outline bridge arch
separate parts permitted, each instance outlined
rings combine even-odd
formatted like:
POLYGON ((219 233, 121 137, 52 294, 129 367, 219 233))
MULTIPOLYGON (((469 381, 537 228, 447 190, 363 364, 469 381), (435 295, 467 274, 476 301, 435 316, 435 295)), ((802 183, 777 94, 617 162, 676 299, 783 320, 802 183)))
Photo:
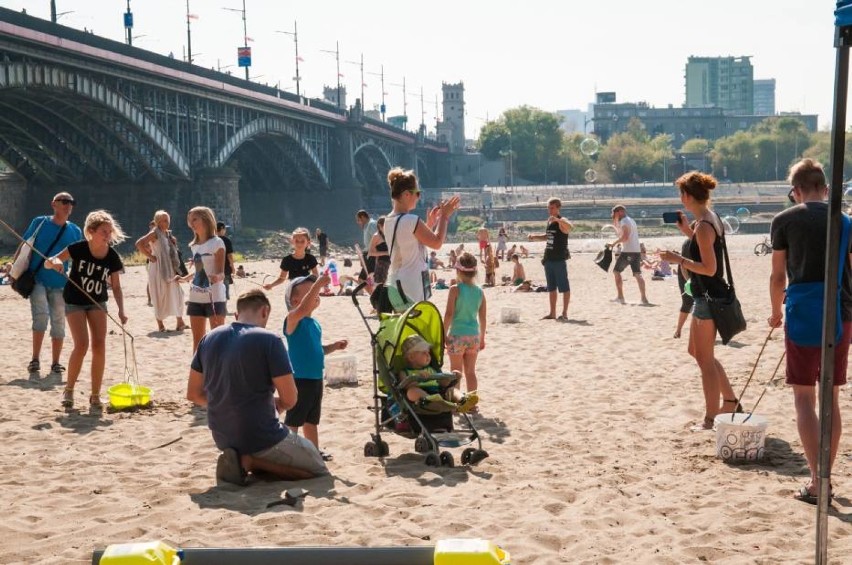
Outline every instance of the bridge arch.
MULTIPOLYGON (((94 122, 85 125, 75 124, 66 132, 76 129, 76 139, 95 141, 108 160, 122 164, 122 169, 139 170, 138 177, 148 173, 158 181, 170 176, 187 179, 191 176, 187 158, 165 132, 138 106, 105 84, 90 76, 61 67, 42 64, 0 61, 0 94, 24 90, 28 93, 27 98, 45 107, 61 103, 55 94, 61 92, 71 93, 81 104, 66 104, 68 111, 78 114, 93 114, 88 116, 94 122), (129 158, 136 162, 131 168, 128 164, 129 158), (114 147, 116 139, 123 147, 114 147)), ((19 154, 19 161, 34 161, 33 151, 14 147, 15 143, 3 138, 4 158, 8 161, 8 150, 19 154)), ((78 155, 91 153, 91 147, 75 147, 72 152, 78 155)), ((37 173, 42 164, 33 167, 31 162, 29 167, 37 173)), ((88 165, 88 159, 81 159, 82 164, 88 165)), ((31 111, 29 118, 34 121, 31 111)))
POLYGON ((373 212, 387 209, 389 201, 389 193, 387 183, 387 173, 394 166, 388 154, 382 146, 367 139, 361 142, 353 152, 352 158, 355 178, 361 189, 362 202, 365 209, 373 212))

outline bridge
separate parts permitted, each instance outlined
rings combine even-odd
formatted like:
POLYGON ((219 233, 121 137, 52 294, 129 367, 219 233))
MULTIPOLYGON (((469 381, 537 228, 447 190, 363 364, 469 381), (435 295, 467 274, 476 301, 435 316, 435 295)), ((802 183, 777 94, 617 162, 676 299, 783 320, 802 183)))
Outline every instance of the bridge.
POLYGON ((387 171, 397 165, 415 170, 424 188, 449 185, 449 152, 447 146, 425 138, 424 132, 412 133, 364 116, 358 100, 351 109, 341 109, 321 100, 309 99, 0 7, 0 160, 17 175, 0 186, 0 208, 7 220, 21 226, 32 214, 43 213, 52 193, 68 189, 79 202, 77 219, 82 212, 101 207, 114 211, 129 233, 143 233, 155 209, 170 210, 180 228, 184 212, 194 205, 208 205, 228 224, 277 229, 321 225, 332 237, 353 234, 353 213, 359 208, 389 210, 387 171))

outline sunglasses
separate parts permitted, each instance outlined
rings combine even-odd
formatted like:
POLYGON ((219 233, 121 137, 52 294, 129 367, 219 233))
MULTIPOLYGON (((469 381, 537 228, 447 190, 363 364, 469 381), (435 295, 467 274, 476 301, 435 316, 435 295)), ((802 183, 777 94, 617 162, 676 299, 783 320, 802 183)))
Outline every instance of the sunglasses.
POLYGON ((791 188, 787 195, 788 200, 793 204, 797 204, 797 203, 794 197, 794 193, 795 187, 791 188))
POLYGON ((411 193, 418 197, 421 195, 421 191, 418 189, 413 189, 406 191, 410 193, 411 193))
POLYGON ((77 202, 73 199, 63 198, 59 198, 55 200, 54 201, 54 202, 71 205, 75 205, 76 203, 77 202))

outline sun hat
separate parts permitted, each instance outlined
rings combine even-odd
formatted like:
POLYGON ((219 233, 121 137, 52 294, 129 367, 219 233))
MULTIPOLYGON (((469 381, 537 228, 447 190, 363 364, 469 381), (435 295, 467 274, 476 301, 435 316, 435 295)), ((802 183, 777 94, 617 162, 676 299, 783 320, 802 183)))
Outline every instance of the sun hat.
POLYGON ((316 277, 312 275, 297 277, 291 281, 286 290, 285 295, 285 302, 288 312, 292 307, 291 300, 291 296, 294 289, 300 285, 308 282, 312 283, 316 281, 316 277))
POLYGON ((424 338, 419 335, 411 335, 404 340, 402 346, 402 353, 406 356, 410 353, 416 351, 431 351, 431 346, 424 338))

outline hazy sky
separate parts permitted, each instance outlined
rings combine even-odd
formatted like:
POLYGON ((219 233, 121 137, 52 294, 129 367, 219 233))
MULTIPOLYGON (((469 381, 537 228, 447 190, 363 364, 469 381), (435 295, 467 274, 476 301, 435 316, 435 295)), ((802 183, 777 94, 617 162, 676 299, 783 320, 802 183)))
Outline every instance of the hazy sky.
MULTIPOLYGON (((378 74, 384 64, 387 115, 403 114, 402 80, 406 81, 409 124, 420 123, 422 85, 427 125, 434 128, 435 104, 442 82, 464 81, 467 107, 466 137, 473 137, 487 118, 494 119, 507 109, 526 103, 547 110, 586 109, 597 91, 615 91, 620 102, 646 101, 655 107, 684 103, 684 68, 688 56, 751 56, 756 78, 776 78, 776 110, 819 114, 820 129, 831 123, 836 52, 833 46, 833 0, 585 0, 465 1, 351 0, 246 0, 247 34, 252 39, 254 79, 295 91, 295 62, 293 37, 275 31, 292 31, 297 20, 302 93, 312 97, 321 96, 323 84, 336 86, 335 54, 335 43, 339 41, 341 82, 347 87, 349 105, 361 94, 359 60, 363 53, 365 72, 378 74)), ((236 64, 236 47, 242 44, 241 0, 190 0, 193 51, 196 64, 212 67, 236 64)), ((186 0, 130 0, 135 19, 134 46, 181 57, 186 44, 186 0)), ((56 0, 61 25, 95 30, 96 34, 123 41, 126 0, 56 0)), ((49 19, 50 0, 0 0, 0 5, 13 9, 27 8, 28 14, 49 19)), ((367 109, 381 102, 380 77, 368 73, 364 78, 367 109)), ((241 76, 244 71, 235 67, 228 69, 241 76)))

